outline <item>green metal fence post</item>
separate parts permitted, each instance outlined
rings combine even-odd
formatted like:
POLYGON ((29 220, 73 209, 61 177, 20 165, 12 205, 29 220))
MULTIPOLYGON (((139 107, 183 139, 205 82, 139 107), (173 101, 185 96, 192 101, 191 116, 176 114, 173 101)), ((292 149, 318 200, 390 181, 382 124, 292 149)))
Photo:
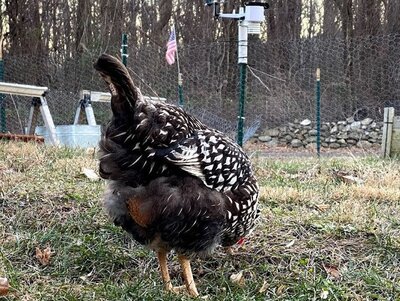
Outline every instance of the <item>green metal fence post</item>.
MULTIPOLYGON (((178 70, 178 91, 179 105, 180 107, 184 107, 183 90, 183 82, 182 75, 178 70)), ((179 64, 178 67, 179 69, 179 64)))
POLYGON ((123 32, 122 37, 121 53, 122 59, 122 64, 123 62, 124 66, 127 66, 127 59, 128 55, 127 51, 128 49, 127 34, 123 32))
MULTIPOLYGON (((4 94, 0 94, 0 132, 4 133, 7 131, 6 126, 6 115, 5 100, 5 96, 4 94)), ((0 57, 0 81, 4 81, 4 64, 1 54, 0 57)))
POLYGON ((321 95, 320 88, 321 90, 320 83, 320 68, 317 68, 316 73, 316 116, 317 136, 317 156, 320 157, 321 139, 321 103, 320 101, 321 95))

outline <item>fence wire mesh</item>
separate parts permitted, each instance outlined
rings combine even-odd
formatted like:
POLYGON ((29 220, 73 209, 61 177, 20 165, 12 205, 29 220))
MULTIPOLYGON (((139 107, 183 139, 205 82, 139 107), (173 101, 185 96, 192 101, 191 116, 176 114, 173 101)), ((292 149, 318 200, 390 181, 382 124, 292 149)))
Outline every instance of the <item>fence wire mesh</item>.
MULTIPOLYGON (((311 121, 308 130, 314 130, 316 117, 315 74, 317 68, 321 68, 321 121, 328 124, 322 141, 326 142, 333 128, 341 120, 350 124, 369 117, 376 123, 383 119, 383 107, 394 106, 400 110, 400 35, 384 35, 347 40, 314 38, 295 41, 284 41, 264 42, 254 38, 249 41, 249 58, 246 101, 245 140, 270 129, 287 127, 307 119, 311 121)), ((237 130, 238 90, 237 41, 198 45, 180 46, 179 51, 180 66, 183 77, 184 107, 204 122, 235 138, 237 130)), ((29 57, 4 56, 4 81, 8 82, 44 86, 49 88, 47 99, 55 125, 73 124, 75 112, 79 104, 81 90, 108 91, 92 67, 99 53, 95 51, 85 53, 73 58, 61 58, 57 56, 29 57)), ((165 61, 165 48, 155 45, 148 45, 139 48, 129 47, 128 67, 135 82, 145 95, 163 97, 172 103, 178 103, 177 65, 168 66, 165 61)), ((1 95, 2 106, 5 110, 1 130, 13 133, 22 133, 27 124, 31 99, 13 95, 1 95)), ((105 124, 110 116, 109 104, 93 103, 97 124, 105 124)), ((107 51, 115 55, 119 55, 119 48, 107 51)))

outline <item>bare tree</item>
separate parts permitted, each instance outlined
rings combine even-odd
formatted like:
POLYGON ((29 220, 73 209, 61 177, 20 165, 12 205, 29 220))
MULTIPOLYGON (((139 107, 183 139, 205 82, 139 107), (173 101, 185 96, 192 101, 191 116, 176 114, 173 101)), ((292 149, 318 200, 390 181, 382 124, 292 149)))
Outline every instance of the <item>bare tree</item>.
POLYGON ((353 0, 334 0, 337 7, 338 7, 340 16, 341 28, 343 39, 346 40, 353 38, 354 34, 353 22, 354 22, 353 0))
POLYGON ((301 0, 277 0, 269 11, 268 14, 268 27, 269 33, 268 37, 273 40, 296 40, 300 38, 301 34, 301 14, 302 4, 301 0))
POLYGON ((40 18, 40 13, 39 9, 40 1, 12 0, 6 0, 5 3, 6 9, 6 13, 8 17, 9 32, 6 35, 10 46, 9 51, 14 54, 23 54, 32 53, 38 55, 45 51, 42 39, 42 26, 40 18))
POLYGON ((397 0, 386 0, 384 2, 386 9, 386 33, 400 33, 400 17, 399 19, 400 11, 400 2, 397 0))
POLYGON ((381 1, 377 0, 358 0, 358 4, 356 10, 355 27, 354 31, 356 36, 371 35, 377 35, 381 30, 382 26, 381 21, 381 14, 382 16, 381 7, 382 9, 381 1))
POLYGON ((88 0, 78 0, 77 13, 76 25, 75 40, 75 51, 79 53, 86 49, 86 45, 89 39, 88 25, 90 21, 90 1, 88 0))
POLYGON ((334 1, 324 1, 324 12, 323 19, 322 32, 325 37, 335 37, 339 31, 339 26, 336 20, 338 15, 338 8, 334 1))

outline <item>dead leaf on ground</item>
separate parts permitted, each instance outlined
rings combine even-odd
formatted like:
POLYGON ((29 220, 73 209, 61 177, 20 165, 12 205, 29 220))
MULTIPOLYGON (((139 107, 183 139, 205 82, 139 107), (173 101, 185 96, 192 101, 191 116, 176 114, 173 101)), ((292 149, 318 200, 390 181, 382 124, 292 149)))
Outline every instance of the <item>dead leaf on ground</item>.
POLYGON ((45 266, 49 264, 50 262, 51 255, 52 255, 51 249, 48 245, 43 251, 38 247, 36 247, 36 252, 35 257, 41 264, 45 266))
POLYGON ((234 284, 240 286, 238 287, 243 287, 245 283, 245 280, 243 276, 243 271, 238 272, 240 273, 232 274, 230 277, 230 281, 234 284))
POLYGON ((93 169, 86 168, 82 168, 82 169, 81 173, 86 176, 89 180, 94 181, 98 181, 100 178, 93 169))
POLYGON ((316 205, 315 205, 317 209, 321 211, 322 212, 324 212, 328 210, 331 206, 328 204, 318 204, 316 205))
POLYGON ((6 168, 0 167, 0 174, 6 174, 4 175, 9 174, 15 173, 15 170, 11 168, 6 168))
POLYGON ((95 271, 94 268, 89 274, 79 277, 81 280, 86 281, 92 276, 95 271))
POLYGON ((284 291, 286 288, 284 285, 282 285, 278 287, 276 292, 277 296, 278 296, 282 295, 284 291))
POLYGON ((364 182, 363 180, 355 176, 347 175, 349 176, 343 176, 343 181, 349 184, 354 184, 352 183, 359 184, 363 184, 364 182))
POLYGON ((338 268, 338 267, 331 265, 327 264, 323 264, 323 267, 326 272, 328 275, 329 276, 334 279, 339 279, 341 276, 340 272, 338 268))
POLYGON ((292 247, 295 243, 296 239, 293 239, 293 240, 286 244, 285 247, 288 248, 292 247))
POLYGON ((355 176, 351 175, 345 174, 342 172, 339 172, 335 173, 335 175, 338 179, 347 184, 358 184, 360 185, 364 183, 365 182, 361 179, 355 176))
POLYGON ((0 296, 4 296, 8 294, 9 290, 9 283, 7 278, 4 278, 0 277, 0 296))
POLYGON ((3 244, 7 243, 11 243, 16 242, 17 238, 16 240, 16 236, 12 235, 7 235, 2 239, 0 239, 0 245, 3 244))
POLYGON ((265 280, 264 280, 262 285, 258 292, 261 293, 262 293, 266 292, 269 286, 267 281, 265 280))
POLYGON ((320 298, 324 300, 328 298, 329 294, 329 291, 323 289, 321 292, 320 297, 320 298))

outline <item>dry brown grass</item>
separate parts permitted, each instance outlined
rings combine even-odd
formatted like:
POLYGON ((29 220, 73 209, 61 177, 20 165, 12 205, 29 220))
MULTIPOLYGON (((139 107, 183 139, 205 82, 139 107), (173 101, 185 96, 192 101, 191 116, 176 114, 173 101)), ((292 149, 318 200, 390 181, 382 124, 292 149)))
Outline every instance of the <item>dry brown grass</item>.
MULTIPOLYGON (((327 290, 327 300, 400 300, 400 162, 395 160, 381 160, 375 157, 321 159, 305 158, 275 159, 255 159, 255 167, 261 186, 261 218, 257 228, 242 247, 236 247, 236 256, 228 257, 220 250, 210 258, 194 260, 193 267, 200 291, 211 300, 321 300, 321 294, 327 290), (230 275, 243 271, 244 287, 238 287, 230 282, 230 275), (350 175, 363 181, 359 183, 345 180, 342 175, 350 175)), ((177 297, 163 292, 154 254, 137 245, 122 231, 109 223, 99 204, 103 189, 103 182, 92 182, 80 174, 83 167, 96 169, 97 163, 92 153, 20 143, 0 143, 0 277, 8 276, 12 289, 6 300, 188 300, 185 296, 177 297), (53 252, 49 266, 42 266, 35 258, 35 247, 45 249, 48 245, 53 252)), ((179 278, 179 269, 176 262, 170 261, 173 278, 179 278)))

